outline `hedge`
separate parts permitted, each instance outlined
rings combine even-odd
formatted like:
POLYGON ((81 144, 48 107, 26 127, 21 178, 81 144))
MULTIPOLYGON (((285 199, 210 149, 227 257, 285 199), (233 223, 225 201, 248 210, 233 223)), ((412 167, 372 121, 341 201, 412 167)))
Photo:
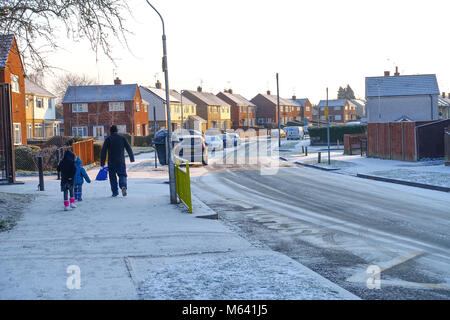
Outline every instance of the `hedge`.
POLYGON ((57 147, 53 147, 41 148, 35 146, 29 145, 21 146, 15 147, 14 151, 15 155, 15 164, 16 170, 31 171, 37 171, 37 156, 41 156, 43 160, 43 170, 48 171, 55 170, 57 165, 57 159, 56 157, 57 147))
MULTIPOLYGON (((134 136, 134 142, 133 146, 142 147, 147 147, 151 146, 153 135, 148 135, 150 136, 134 136)), ((120 135, 124 136, 127 140, 130 145, 131 145, 131 135, 127 133, 120 133, 120 135)))
MULTIPOLYGON (((367 125, 352 125, 347 126, 330 126, 330 143, 336 143, 338 139, 342 144, 344 135, 345 134, 352 134, 365 133, 367 129, 367 125)), ((308 127, 309 136, 311 137, 311 142, 327 143, 327 126, 321 127, 308 127)))

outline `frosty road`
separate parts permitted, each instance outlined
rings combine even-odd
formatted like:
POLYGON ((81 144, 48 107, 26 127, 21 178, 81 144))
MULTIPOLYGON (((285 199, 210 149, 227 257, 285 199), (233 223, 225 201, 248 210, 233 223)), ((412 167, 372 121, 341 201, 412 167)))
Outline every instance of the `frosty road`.
MULTIPOLYGON (((282 164, 276 174, 262 175, 255 166, 214 164, 213 157, 205 175, 193 177, 193 193, 218 213, 220 218, 240 234, 255 244, 270 248, 296 260, 349 291, 364 299, 450 299, 450 193, 434 191, 369 180, 314 169, 282 164), (374 267, 381 271, 379 289, 368 289, 368 270, 374 267)), ((247 154, 254 144, 250 143, 240 147, 242 156, 247 154)), ((235 159, 237 153, 230 150, 226 155, 235 159)))

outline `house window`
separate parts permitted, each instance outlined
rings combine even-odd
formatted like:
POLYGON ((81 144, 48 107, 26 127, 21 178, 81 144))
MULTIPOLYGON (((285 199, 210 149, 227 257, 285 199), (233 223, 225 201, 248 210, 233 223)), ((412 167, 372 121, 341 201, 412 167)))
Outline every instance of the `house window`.
POLYGON ((125 111, 125 109, 124 102, 109 102, 109 111, 125 111))
POLYGON ((32 138, 32 124, 28 123, 27 126, 27 138, 32 138))
POLYGON ((324 116, 320 116, 321 120, 325 120, 325 116, 323 115, 324 116))
POLYGON ((121 133, 126 133, 126 125, 117 125, 118 132, 121 133))
POLYGON ((76 103, 72 104, 72 111, 73 113, 84 112, 88 112, 88 104, 86 103, 76 103))
POLYGON ((339 106, 335 106, 334 109, 336 111, 340 111, 341 109, 341 107, 339 106))
POLYGON ((148 112, 148 105, 146 104, 144 104, 144 112, 148 112))
POLYGON ((320 110, 320 111, 324 111, 325 109, 325 107, 321 107, 320 110))
POLYGON ((308 105, 306 108, 306 111, 310 111, 310 107, 308 105))
POLYGON ((348 106, 345 106, 345 110, 348 110, 348 106))
POLYGON ((29 106, 29 99, 27 95, 26 97, 26 105, 25 105, 27 109, 29 106))
POLYGON ((139 123, 136 127, 136 134, 137 136, 141 136, 141 126, 139 123))
POLYGON ((14 128, 14 145, 21 145, 22 143, 21 123, 15 123, 13 124, 14 128))
POLYGON ((41 98, 37 98, 36 101, 36 107, 39 108, 43 108, 43 99, 41 98))
POLYGON ((19 93, 20 93, 19 77, 13 74, 11 74, 11 88, 12 92, 19 93))
POLYGON ((34 125, 34 137, 39 138, 43 138, 44 136, 44 128, 42 123, 38 123, 34 125))
POLYGON ((341 121, 342 120, 341 115, 335 115, 335 121, 341 121))
POLYGON ((138 102, 136 102, 136 111, 138 111, 139 113, 140 109, 140 103, 138 102))
POLYGON ((72 135, 74 136, 87 137, 88 135, 88 128, 87 126, 84 126, 80 127, 72 127, 72 135))
POLYGON ((349 119, 349 115, 347 113, 345 116, 345 120, 348 120, 349 119))

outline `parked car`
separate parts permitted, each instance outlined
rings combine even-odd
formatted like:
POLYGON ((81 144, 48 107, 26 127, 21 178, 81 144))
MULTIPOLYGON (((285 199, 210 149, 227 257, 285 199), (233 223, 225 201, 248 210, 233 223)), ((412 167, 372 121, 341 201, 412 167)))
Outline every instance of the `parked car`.
POLYGON ((223 148, 232 147, 237 146, 241 144, 241 140, 239 136, 235 133, 226 133, 221 135, 223 143, 223 148))
POLYGON ((199 130, 188 129, 189 134, 192 135, 197 135, 204 136, 202 132, 198 131, 199 130))
MULTIPOLYGON (((286 136, 286 134, 284 129, 280 129, 280 136, 281 138, 285 138, 286 136)), ((272 135, 274 135, 278 136, 278 129, 272 129, 271 132, 272 135)))
POLYGON ((204 138, 200 135, 186 135, 177 137, 178 141, 174 148, 174 154, 175 158, 180 158, 191 163, 200 163, 204 165, 208 165, 208 155, 206 143, 204 138))
POLYGON ((217 135, 209 136, 210 135, 205 135, 205 142, 208 149, 213 151, 216 150, 222 150, 223 148, 223 140, 221 136, 217 135))
POLYGON ((302 139, 304 134, 303 131, 303 127, 293 126, 292 126, 284 128, 286 129, 286 136, 287 140, 298 140, 302 139))

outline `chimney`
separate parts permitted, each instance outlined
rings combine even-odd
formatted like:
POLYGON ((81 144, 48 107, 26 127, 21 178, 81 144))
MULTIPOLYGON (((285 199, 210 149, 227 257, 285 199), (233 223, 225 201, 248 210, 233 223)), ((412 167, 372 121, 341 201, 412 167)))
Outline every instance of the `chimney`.
POLYGON ((200 86, 197 87, 197 92, 202 92, 202 87, 200 86))
POLYGON ((120 79, 118 78, 120 77, 116 77, 115 81, 114 79, 114 84, 117 85, 121 85, 122 84, 122 80, 120 79))
POLYGON ((399 76, 400 74, 398 71, 398 66, 396 66, 396 70, 394 74, 395 76, 399 76))
POLYGON ((233 92, 231 88, 229 90, 228 88, 228 93, 232 94, 233 92))
POLYGON ((390 71, 384 71, 384 76, 390 76, 390 71))
POLYGON ((271 94, 270 90, 267 90, 267 95, 270 95, 271 94))
POLYGON ((446 93, 444 92, 442 92, 442 97, 445 98, 446 98, 446 93))
POLYGON ((161 87, 161 83, 158 79, 155 85, 157 89, 161 89, 162 85, 161 87))
POLYGON ((296 96, 294 94, 292 97, 292 100, 296 100, 296 96))

